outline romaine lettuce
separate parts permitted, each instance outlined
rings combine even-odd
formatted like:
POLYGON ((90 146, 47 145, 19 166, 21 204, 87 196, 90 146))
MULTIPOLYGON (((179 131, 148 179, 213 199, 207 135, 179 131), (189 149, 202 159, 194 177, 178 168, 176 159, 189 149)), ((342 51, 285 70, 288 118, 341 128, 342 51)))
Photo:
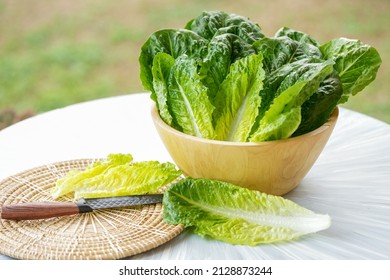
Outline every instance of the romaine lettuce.
POLYGON ((251 132, 251 128, 256 118, 261 101, 259 93, 262 87, 262 81, 264 77, 264 71, 262 68, 262 54, 251 55, 239 60, 232 64, 230 71, 226 78, 223 82, 215 98, 215 103, 217 114, 215 114, 217 139, 228 141, 245 142, 251 132))
POLYGON ((160 163, 156 161, 133 162, 133 157, 129 154, 110 154, 107 158, 97 162, 87 167, 86 170, 70 170, 67 175, 57 181, 55 187, 52 192, 52 196, 56 198, 69 193, 74 193, 75 198, 82 198, 102 197, 143 194, 148 193, 154 193, 167 184, 171 182, 182 174, 181 170, 177 170, 175 165, 171 163, 160 163))
POLYGON ((204 38, 210 40, 215 36, 223 34, 234 34, 241 38, 248 43, 251 44, 264 36, 260 27, 248 19, 239 15, 226 13, 221 11, 206 11, 196 18, 191 20, 186 24, 185 28, 193 31, 204 38))
POLYGON ((168 95, 169 89, 168 82, 171 70, 175 62, 174 58, 168 54, 160 52, 161 53, 157 53, 153 59, 152 72, 153 80, 152 82, 155 95, 156 103, 161 117, 169 126, 174 126, 172 114, 169 112, 168 99, 168 95))
POLYGON ((294 101, 299 95, 302 90, 306 85, 308 81, 301 81, 294 84, 274 99, 274 102, 261 119, 257 128, 251 135, 249 141, 254 142, 258 142, 270 140, 286 139, 292 135, 299 125, 301 120, 300 106, 294 106, 294 101))
POLYGON ((204 39, 204 38, 189 30, 183 29, 164 29, 156 32, 152 34, 142 47, 139 59, 140 65, 140 75, 141 81, 144 87, 152 92, 152 98, 155 98, 153 86, 153 80, 152 69, 154 56, 161 52, 169 54, 174 58, 176 58, 184 54, 190 57, 203 57, 207 52, 207 47, 208 41, 204 39))
POLYGON ((252 54, 256 54, 254 48, 239 37, 233 34, 224 34, 213 37, 209 43, 207 56, 203 60, 199 71, 203 82, 208 89, 208 94, 211 102, 214 103, 215 96, 219 90, 220 86, 225 79, 229 71, 231 64, 240 59, 252 54))
POLYGON ((260 116, 259 123, 254 126, 256 129, 252 128, 252 134, 249 140, 252 142, 256 142, 289 138, 299 126, 301 122, 301 107, 312 95, 319 87, 321 82, 333 71, 333 61, 315 62, 310 62, 310 60, 304 59, 283 66, 270 74, 271 79, 266 79, 265 83, 266 87, 263 94, 274 96, 269 105, 266 103, 261 107, 264 114, 260 116), (289 70, 294 68, 294 72, 289 70))
POLYGON ((265 37, 255 42, 253 45, 257 53, 263 53, 263 65, 264 69, 268 75, 279 68, 293 61, 298 49, 299 45, 298 43, 287 37, 275 38, 269 38, 265 37))
POLYGON ((241 16, 220 11, 203 12, 203 13, 186 24, 185 29, 171 29, 158 31, 152 34, 142 47, 140 58, 141 79, 145 89, 150 90, 152 99, 156 101, 160 115, 167 124, 186 133, 204 138, 235 141, 262 141, 282 139, 312 131, 327 121, 336 106, 347 101, 349 97, 356 94, 374 80, 382 60, 374 48, 358 41, 342 38, 333 40, 322 45, 308 34, 285 27, 278 30, 274 37, 265 37, 259 25, 241 16), (261 58, 257 63, 257 68, 249 63, 256 53, 261 58))
POLYGON ((334 109, 337 105, 339 101, 342 94, 342 85, 339 77, 336 70, 331 75, 326 78, 320 85, 317 91, 302 105, 301 116, 302 119, 300 124, 296 131, 294 132, 293 136, 297 136, 311 131, 319 127, 328 120, 334 109))
POLYGON ((305 234, 313 233, 326 229, 330 226, 331 221, 328 215, 317 214, 290 201, 279 196, 274 196, 240 187, 224 182, 212 180, 187 178, 172 185, 163 196, 163 217, 166 222, 172 224, 182 224, 186 227, 192 227, 196 233, 201 236, 215 238, 233 244, 253 245, 290 240, 305 234))
POLYGON ((276 32, 275 37, 287 37, 298 43, 299 43, 299 47, 294 55, 295 61, 304 58, 313 58, 322 59, 323 57, 321 52, 319 48, 319 43, 314 39, 307 34, 300 31, 295 30, 285 27, 283 27, 276 32))
POLYGON ((364 44, 358 40, 354 40, 343 38, 331 40, 331 41, 320 46, 320 49, 324 55, 325 59, 332 59, 335 63, 335 70, 337 71, 342 83, 343 93, 338 103, 340 104, 346 102, 350 96, 355 95, 362 90, 375 79, 376 75, 381 63, 381 59, 376 49, 366 44, 364 44))
POLYGON ((198 66, 195 59, 189 58, 185 55, 183 55, 176 59, 171 71, 171 74, 169 78, 169 85, 168 102, 172 113, 176 122, 181 128, 184 133, 203 138, 214 139, 215 137, 215 132, 212 123, 212 116, 214 107, 208 98, 207 89, 203 84, 197 72, 198 66))

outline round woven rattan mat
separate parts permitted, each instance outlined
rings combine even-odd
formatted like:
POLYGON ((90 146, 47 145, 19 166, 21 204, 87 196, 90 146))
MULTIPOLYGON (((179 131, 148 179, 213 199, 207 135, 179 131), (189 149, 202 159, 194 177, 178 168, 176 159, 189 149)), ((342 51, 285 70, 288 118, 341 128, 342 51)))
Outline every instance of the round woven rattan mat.
MULTIPOLYGON (((68 259, 118 259, 134 255, 154 248, 170 240, 181 233, 183 229, 181 225, 168 225, 162 219, 162 205, 160 204, 137 206, 129 208, 99 210, 89 213, 48 219, 44 220, 16 221, 0 219, 0 253, 18 259, 57 259, 61 260, 68 259)), ((97 160, 93 159, 81 159, 54 163, 28 170, 7 178, 0 182, 0 205, 53 200, 50 195, 51 191, 58 179, 66 175, 69 170, 74 169, 82 170, 97 160)), ((61 197, 61 201, 72 201, 73 197, 61 197)))

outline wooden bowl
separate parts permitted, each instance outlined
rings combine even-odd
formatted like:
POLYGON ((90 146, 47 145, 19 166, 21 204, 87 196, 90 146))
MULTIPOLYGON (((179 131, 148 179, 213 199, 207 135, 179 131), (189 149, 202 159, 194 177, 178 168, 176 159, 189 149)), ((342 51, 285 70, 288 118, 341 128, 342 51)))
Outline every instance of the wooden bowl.
POLYGON ((276 195, 283 195, 294 189, 301 181, 311 168, 324 148, 335 126, 338 116, 338 108, 336 108, 328 121, 320 127, 306 134, 283 140, 270 141, 257 143, 229 142, 203 139, 185 134, 169 126, 161 119, 155 106, 153 106, 152 111, 153 122, 164 144, 174 161, 185 175, 195 178, 204 178, 220 180, 263 192, 276 195))

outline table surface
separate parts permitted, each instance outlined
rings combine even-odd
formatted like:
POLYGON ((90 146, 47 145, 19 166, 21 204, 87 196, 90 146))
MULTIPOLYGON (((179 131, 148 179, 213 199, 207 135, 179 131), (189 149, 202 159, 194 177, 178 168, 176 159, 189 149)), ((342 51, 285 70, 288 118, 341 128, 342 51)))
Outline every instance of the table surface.
MULTIPOLYGON (((308 235, 292 242, 254 246, 234 246, 216 240, 204 239, 187 230, 169 242, 157 248, 132 257, 131 259, 330 259, 390 259, 390 125, 356 112, 341 108, 339 120, 327 145, 312 169, 296 189, 285 196, 301 205, 318 213, 328 213, 333 220, 330 228, 315 234, 308 235)), ((136 161, 147 160, 172 161, 153 126, 150 114, 152 103, 147 92, 120 96, 81 103, 37 115, 0 131, 0 180, 25 170, 46 164, 65 160, 106 157, 110 153, 131 153, 136 161)), ((6 256, 0 255, 0 259, 10 259, 6 256)))

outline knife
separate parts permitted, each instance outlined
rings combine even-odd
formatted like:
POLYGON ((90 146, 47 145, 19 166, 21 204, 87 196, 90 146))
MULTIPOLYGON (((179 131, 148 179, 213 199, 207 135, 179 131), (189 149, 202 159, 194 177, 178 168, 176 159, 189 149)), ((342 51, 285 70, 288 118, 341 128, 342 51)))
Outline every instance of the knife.
POLYGON ((65 202, 40 202, 26 203, 6 205, 1 207, 0 217, 1 219, 22 220, 32 220, 49 218, 89 212, 99 209, 126 207, 138 205, 142 205, 153 204, 162 202, 163 194, 150 194, 146 195, 121 196, 113 197, 80 199, 77 203, 65 202))

